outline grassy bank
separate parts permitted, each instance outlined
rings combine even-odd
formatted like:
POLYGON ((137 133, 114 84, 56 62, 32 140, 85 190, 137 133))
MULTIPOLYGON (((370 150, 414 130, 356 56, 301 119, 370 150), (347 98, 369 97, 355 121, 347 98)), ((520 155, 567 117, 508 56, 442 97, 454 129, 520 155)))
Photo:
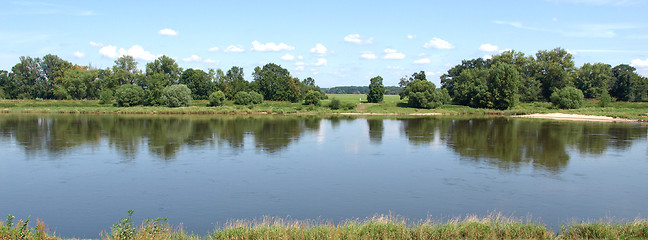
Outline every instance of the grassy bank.
MULTIPOLYGON (((416 223, 409 223, 405 220, 389 216, 379 216, 364 220, 350 220, 340 224, 320 223, 309 221, 288 220, 281 218, 272 218, 268 217, 252 221, 235 221, 228 223, 220 229, 204 237, 188 234, 181 229, 175 229, 168 225, 165 219, 146 220, 140 227, 134 227, 129 218, 121 219, 117 224, 113 225, 111 233, 102 233, 102 239, 648 239, 648 221, 644 218, 625 223, 599 222, 583 222, 562 226, 558 233, 537 222, 520 220, 495 214, 484 218, 472 216, 441 222, 430 220, 421 221, 416 223)), ((36 228, 30 228, 26 222, 21 220, 14 223, 9 218, 7 223, 0 221, 0 239, 62 239, 49 232, 43 223, 39 221, 36 228)))
POLYGON ((139 106, 133 107, 117 107, 110 105, 101 105, 98 101, 92 100, 0 100, 0 112, 7 113, 84 113, 107 114, 325 114, 339 114, 343 113, 366 114, 390 114, 400 115, 434 113, 453 115, 498 115, 505 116, 538 113, 546 113, 555 112, 571 114, 578 114, 637 119, 648 121, 648 102, 614 102, 608 107, 599 107, 597 100, 586 100, 584 106, 579 109, 564 110, 555 108, 549 103, 538 102, 534 103, 522 103, 510 110, 481 109, 455 105, 445 105, 435 109, 419 109, 406 107, 406 102, 399 99, 398 95, 385 95, 383 103, 366 103, 366 95, 342 94, 331 94, 327 100, 323 100, 321 106, 309 106, 298 103, 267 101, 261 104, 248 106, 235 105, 231 102, 219 107, 209 107, 207 100, 197 100, 189 107, 176 108, 139 106), (328 107, 333 98, 340 100, 345 108, 333 110, 328 107))

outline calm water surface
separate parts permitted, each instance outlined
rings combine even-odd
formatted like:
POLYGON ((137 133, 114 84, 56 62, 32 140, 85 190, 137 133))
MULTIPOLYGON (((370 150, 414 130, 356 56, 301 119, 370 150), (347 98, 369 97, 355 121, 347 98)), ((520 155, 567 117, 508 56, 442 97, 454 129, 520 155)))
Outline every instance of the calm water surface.
POLYGON ((167 217, 172 225, 183 223, 186 230, 203 235, 230 219, 249 219, 265 216, 277 216, 301 219, 320 219, 334 222, 389 213, 403 216, 413 221, 430 217, 444 219, 471 214, 485 215, 494 211, 521 217, 531 216, 552 227, 578 219, 597 219, 609 217, 631 219, 648 216, 648 161, 647 126, 637 123, 591 123, 517 119, 408 118, 404 119, 367 118, 271 117, 179 117, 64 115, 3 115, 0 119, 0 218, 12 213, 19 218, 40 218, 61 236, 96 237, 133 208, 137 224, 144 218, 167 217))

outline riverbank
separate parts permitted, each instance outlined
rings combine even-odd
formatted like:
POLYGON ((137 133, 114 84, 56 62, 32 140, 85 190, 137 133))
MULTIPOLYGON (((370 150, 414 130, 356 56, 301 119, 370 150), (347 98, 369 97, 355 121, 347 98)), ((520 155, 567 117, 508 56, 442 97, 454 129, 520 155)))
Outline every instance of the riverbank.
MULTIPOLYGON (((541 223, 530 220, 523 220, 494 214, 483 218, 472 216, 457 218, 444 222, 431 219, 410 223, 403 219, 391 216, 378 216, 364 220, 349 220, 341 224, 323 223, 317 223, 313 221, 301 221, 267 217, 257 220, 249 221, 243 220, 230 222, 205 237, 187 233, 181 228, 175 228, 166 223, 166 219, 148 219, 139 227, 135 227, 129 218, 121 219, 118 224, 113 225, 109 233, 101 233, 101 239, 258 239, 648 239, 648 222, 645 218, 623 223, 603 222, 576 222, 568 225, 564 225, 558 230, 548 228, 541 223)), ((20 220, 13 223, 9 220, 4 222, 0 221, 0 239, 75 239, 57 237, 55 233, 51 233, 42 221, 37 221, 36 228, 30 228, 28 222, 20 220)))
POLYGON ((586 100, 584 106, 579 109, 556 109, 549 103, 522 103, 510 110, 482 109, 456 105, 445 105, 435 109, 420 109, 406 107, 406 103, 397 96, 386 95, 382 103, 366 103, 366 95, 341 94, 339 95, 329 95, 329 100, 323 100, 320 106, 306 105, 298 103, 265 101, 261 104, 247 106, 237 105, 229 102, 223 106, 209 108, 207 100, 197 100, 193 102, 192 106, 177 108, 141 106, 131 107, 116 107, 112 105, 103 105, 95 100, 0 100, 0 113, 61 113, 84 114, 160 114, 227 115, 285 115, 289 114, 304 115, 338 115, 367 116, 382 115, 387 116, 412 115, 416 116, 435 115, 499 116, 516 116, 520 115, 535 118, 544 118, 566 120, 609 121, 609 117, 615 119, 611 121, 648 121, 648 103, 640 102, 614 102, 608 107, 598 107, 597 100, 586 100), (332 98, 340 100, 346 108, 332 110, 328 106, 332 98), (538 115, 536 114, 562 114, 558 117, 554 115, 538 115), (574 114, 570 117, 564 117, 565 114, 574 114), (580 117, 584 115, 598 117, 580 117))

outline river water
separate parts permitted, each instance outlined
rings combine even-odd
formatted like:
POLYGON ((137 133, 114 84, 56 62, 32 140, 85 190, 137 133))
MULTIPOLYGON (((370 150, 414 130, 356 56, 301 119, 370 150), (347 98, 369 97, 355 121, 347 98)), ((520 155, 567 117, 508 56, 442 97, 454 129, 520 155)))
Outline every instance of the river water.
POLYGON ((336 222, 382 214, 398 215, 413 221, 429 218, 442 220, 474 214, 484 216, 496 211, 511 216, 535 219, 555 229, 561 224, 584 219, 605 219, 622 220, 648 216, 648 150, 646 125, 638 123, 607 123, 571 122, 525 119, 441 117, 409 118, 284 116, 264 117, 232 116, 165 116, 1 114, 0 120, 0 218, 12 214, 19 218, 42 219, 58 235, 66 237, 96 237, 126 215, 128 209, 134 210, 134 221, 139 224, 144 218, 167 217, 173 226, 182 223, 186 231, 204 235, 232 219, 250 219, 268 216, 336 222))

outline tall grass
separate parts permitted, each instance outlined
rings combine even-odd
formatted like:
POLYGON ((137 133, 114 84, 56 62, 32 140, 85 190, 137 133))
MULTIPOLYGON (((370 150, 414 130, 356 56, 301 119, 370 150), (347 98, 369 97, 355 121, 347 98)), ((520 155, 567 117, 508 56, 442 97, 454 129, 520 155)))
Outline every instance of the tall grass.
MULTIPOLYGON (((562 227, 559 234, 536 221, 519 219, 498 214, 492 214, 485 217, 471 216, 456 218, 443 222, 432 219, 412 223, 401 217, 389 215, 380 215, 362 220, 354 219, 335 224, 328 222, 310 220, 302 221, 285 218, 267 217, 251 220, 238 220, 228 222, 212 233, 203 237, 185 233, 182 228, 173 228, 162 218, 145 220, 138 228, 131 223, 131 211, 129 217, 121 219, 111 227, 111 232, 101 234, 102 239, 114 240, 147 239, 187 239, 191 240, 200 239, 291 239, 320 240, 364 239, 368 240, 379 239, 411 240, 426 239, 583 239, 648 239, 648 219, 642 219, 621 223, 600 221, 594 222, 576 222, 562 227)), ((0 221, 0 240, 19 239, 61 239, 49 231, 43 222, 37 220, 36 228, 29 228, 29 220, 13 222, 13 215, 4 222, 0 221)))

